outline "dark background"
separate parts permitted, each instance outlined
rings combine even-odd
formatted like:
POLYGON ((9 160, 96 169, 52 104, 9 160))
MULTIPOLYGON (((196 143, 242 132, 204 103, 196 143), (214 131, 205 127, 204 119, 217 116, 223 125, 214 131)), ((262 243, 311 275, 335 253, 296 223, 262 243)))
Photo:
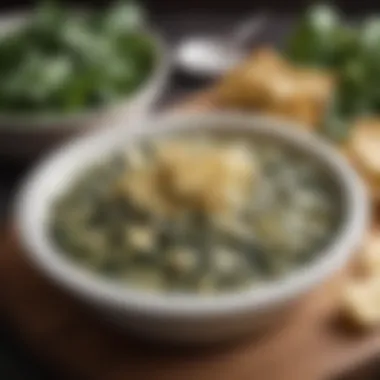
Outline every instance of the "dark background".
MULTIPOLYGON (((301 11, 311 2, 303 0, 294 1, 266 0, 146 0, 142 2, 147 6, 151 16, 151 20, 173 48, 179 40, 186 35, 202 33, 220 33, 224 32, 237 22, 255 11, 265 9, 273 12, 270 26, 266 29, 261 37, 261 42, 280 43, 291 26, 293 16, 301 11)), ((22 337, 17 332, 9 321, 2 315, 0 310, 0 380, 43 380, 58 379, 56 374, 52 374, 50 369, 43 367, 24 346, 22 337)), ((19 182, 34 162, 10 162, 0 157, 0 214, 3 224, 6 222, 7 212, 12 201, 12 197, 19 182)), ((162 103, 167 104, 179 99, 183 96, 202 87, 204 83, 192 81, 174 72, 167 90, 163 97, 162 103)), ((347 13, 348 17, 357 17, 361 14, 367 13, 380 12, 380 0, 350 0, 333 2, 347 13)), ((0 10, 13 10, 28 7, 35 2, 29 1, 17 1, 7 0, 0 2, 0 10)), ((102 6, 109 1, 71 1, 75 5, 84 4, 92 6, 102 6)), ((363 380, 372 378, 380 379, 380 376, 370 377, 365 375, 357 377, 363 380)))
MULTIPOLYGON (((289 12, 296 11, 301 9, 314 1, 300 0, 206 0, 143 0, 142 2, 147 5, 153 13, 174 13, 178 12, 182 13, 190 11, 193 12, 201 12, 210 11, 219 13, 228 12, 240 12, 243 10, 252 10, 263 7, 281 12, 289 12)), ((339 1, 329 1, 348 12, 367 11, 373 11, 380 10, 380 2, 377 0, 341 0, 339 1)), ((27 6, 34 3, 34 1, 6 0, 1 2, 0 6, 2 9, 9 8, 16 8, 22 6, 27 6)), ((66 3, 71 3, 76 5, 81 4, 88 4, 94 6, 100 6, 109 2, 109 0, 97 1, 73 1, 66 1, 66 3)))
MULTIPOLYGON (((262 7, 282 12, 288 12, 300 10, 308 4, 313 3, 313 1, 299 0, 295 0, 291 1, 287 0, 218 0, 168 0, 164 1, 148 0, 144 2, 154 11, 160 12, 191 11, 199 11, 228 12, 234 11, 238 12, 242 10, 250 10, 262 7)), ((331 2, 341 8, 351 12, 370 10, 372 11, 380 9, 380 2, 376 0, 348 0, 344 1, 339 1, 331 2)))
MULTIPOLYGON (((233 9, 238 10, 242 8, 251 9, 255 7, 260 7, 265 6, 272 7, 278 10, 284 10, 295 9, 305 5, 313 1, 299 0, 288 1, 284 0, 219 0, 144 0, 142 2, 148 5, 152 11, 185 11, 191 9, 197 9, 202 10, 209 9, 215 11, 231 10, 233 9)), ((373 0, 341 0, 339 1, 330 2, 346 9, 355 10, 366 8, 372 10, 380 7, 379 1, 373 0)), ((6 0, 1 2, 1 6, 9 6, 26 5, 36 3, 33 1, 19 1, 6 0)), ((110 0, 96 1, 73 1, 68 2, 73 4, 84 3, 95 5, 100 5, 108 3, 110 0)))

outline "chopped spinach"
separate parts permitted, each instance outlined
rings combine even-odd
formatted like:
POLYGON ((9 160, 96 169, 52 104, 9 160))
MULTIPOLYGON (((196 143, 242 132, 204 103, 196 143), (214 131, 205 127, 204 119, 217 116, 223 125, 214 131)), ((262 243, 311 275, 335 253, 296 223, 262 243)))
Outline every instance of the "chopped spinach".
POLYGON ((378 114, 380 110, 380 17, 374 16, 366 18, 356 26, 348 25, 341 13, 332 6, 323 4, 310 7, 298 23, 289 39, 285 53, 292 61, 300 65, 315 67, 332 71, 337 77, 337 87, 323 122, 322 133, 335 140, 345 140, 356 118, 369 115, 378 114))
POLYGON ((80 12, 68 9, 55 3, 44 3, 37 7, 25 24, 8 33, 3 33, 0 37, 0 54, 2 58, 0 64, 0 108, 3 112, 44 113, 54 112, 69 113, 110 103, 122 97, 132 94, 148 78, 155 64, 156 56, 154 42, 142 30, 144 23, 144 13, 140 6, 134 3, 127 1, 113 4, 108 10, 80 12))

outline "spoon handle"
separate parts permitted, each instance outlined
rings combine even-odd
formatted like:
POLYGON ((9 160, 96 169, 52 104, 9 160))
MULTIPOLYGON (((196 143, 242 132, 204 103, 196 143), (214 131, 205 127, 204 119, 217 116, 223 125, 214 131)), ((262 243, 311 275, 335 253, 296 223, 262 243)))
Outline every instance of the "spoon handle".
POLYGON ((247 20, 240 24, 233 33, 231 37, 231 42, 237 47, 244 47, 250 38, 254 37, 257 33, 261 31, 268 20, 268 16, 267 13, 259 13, 259 14, 252 16, 247 20))

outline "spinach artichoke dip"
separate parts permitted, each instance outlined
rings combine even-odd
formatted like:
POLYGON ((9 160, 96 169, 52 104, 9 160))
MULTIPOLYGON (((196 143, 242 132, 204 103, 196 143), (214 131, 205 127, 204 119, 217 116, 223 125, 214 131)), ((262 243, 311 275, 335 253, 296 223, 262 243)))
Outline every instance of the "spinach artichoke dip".
POLYGON ((239 137, 194 136, 175 136, 142 141, 127 149, 115 152, 105 160, 88 168, 54 201, 49 224, 52 237, 62 253, 89 270, 130 287, 156 292, 180 292, 206 294, 237 291, 254 284, 284 276, 313 259, 330 240, 335 233, 340 221, 340 206, 332 180, 315 160, 279 142, 243 139, 239 137))

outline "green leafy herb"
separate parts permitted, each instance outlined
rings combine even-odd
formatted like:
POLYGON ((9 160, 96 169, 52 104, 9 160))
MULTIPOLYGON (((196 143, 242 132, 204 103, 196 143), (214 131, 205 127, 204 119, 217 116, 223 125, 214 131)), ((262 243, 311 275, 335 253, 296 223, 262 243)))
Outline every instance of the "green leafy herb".
POLYGON ((366 19, 356 28, 349 26, 344 22, 340 13, 333 7, 326 5, 316 5, 308 10, 297 25, 287 44, 286 54, 293 62, 302 65, 327 69, 334 71, 338 80, 338 85, 331 104, 325 118, 323 132, 330 137, 341 140, 348 136, 350 126, 357 117, 376 114, 380 112, 380 17, 372 16, 366 19))
POLYGON ((72 112, 105 104, 132 93, 147 79, 155 63, 155 48, 153 42, 142 30, 144 22, 144 11, 136 4, 128 1, 113 4, 107 11, 79 12, 66 9, 55 3, 44 3, 39 6, 27 23, 12 32, 0 36, 0 54, 2 58, 0 62, 0 109, 6 112, 72 112))

